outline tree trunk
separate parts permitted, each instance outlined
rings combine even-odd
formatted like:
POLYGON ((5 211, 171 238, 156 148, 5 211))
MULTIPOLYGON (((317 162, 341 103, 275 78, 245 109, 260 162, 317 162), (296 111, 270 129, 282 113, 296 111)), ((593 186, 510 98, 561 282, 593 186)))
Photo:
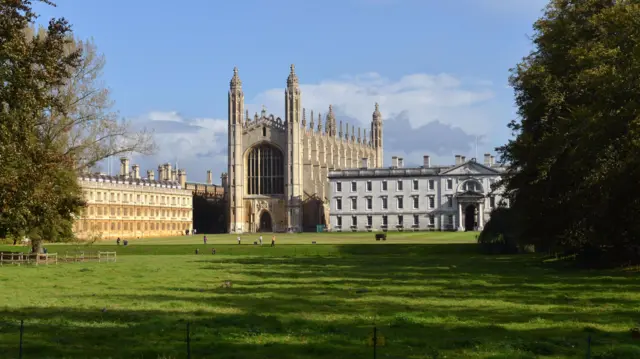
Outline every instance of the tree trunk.
POLYGON ((32 252, 37 254, 39 253, 43 253, 43 249, 42 242, 41 240, 36 240, 32 239, 31 241, 32 245, 32 252))

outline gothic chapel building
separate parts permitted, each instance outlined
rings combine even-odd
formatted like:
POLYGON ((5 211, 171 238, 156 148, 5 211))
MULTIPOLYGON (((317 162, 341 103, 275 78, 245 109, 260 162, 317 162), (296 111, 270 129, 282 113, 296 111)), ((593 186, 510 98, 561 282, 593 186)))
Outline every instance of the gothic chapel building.
POLYGON ((344 130, 341 120, 338 126, 331 105, 323 121, 319 112, 316 121, 312 110, 308 121, 301 105, 302 99, 295 68, 292 64, 284 94, 285 106, 284 119, 267 114, 265 110, 251 118, 244 108, 244 98, 241 81, 236 67, 230 83, 228 98, 228 179, 229 233, 285 231, 315 231, 318 224, 329 225, 329 188, 328 173, 333 170, 359 167, 364 160, 371 167, 382 167, 383 152, 382 141, 382 120, 377 103, 373 114, 370 136, 364 131, 347 126, 344 130))

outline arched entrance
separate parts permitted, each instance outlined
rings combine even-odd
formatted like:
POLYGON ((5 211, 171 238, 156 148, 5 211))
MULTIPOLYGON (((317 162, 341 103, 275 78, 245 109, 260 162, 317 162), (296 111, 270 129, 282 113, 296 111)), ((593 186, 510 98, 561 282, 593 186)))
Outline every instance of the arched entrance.
POLYGON ((259 227, 258 231, 261 232, 271 232, 273 231, 272 224, 272 218, 269 212, 265 210, 261 213, 259 223, 259 227))
POLYGON ((465 227, 465 231, 474 231, 476 227, 476 206, 472 204, 469 204, 465 209, 464 223, 465 227))

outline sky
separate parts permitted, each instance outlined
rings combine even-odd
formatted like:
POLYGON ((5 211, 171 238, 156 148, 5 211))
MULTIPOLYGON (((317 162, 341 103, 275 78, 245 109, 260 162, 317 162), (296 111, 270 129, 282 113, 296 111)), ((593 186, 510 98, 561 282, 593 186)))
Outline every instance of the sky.
MULTIPOLYGON (((422 165, 422 155, 430 155, 433 165, 453 164, 455 154, 482 159, 484 154, 507 142, 512 135, 505 125, 516 116, 512 89, 508 85, 509 70, 531 51, 532 24, 542 13, 547 0, 326 0, 322 1, 262 0, 223 1, 193 0, 186 2, 150 0, 55 0, 56 8, 40 4, 35 7, 42 23, 53 17, 65 17, 72 24, 76 38, 92 38, 107 61, 101 81, 110 89, 115 111, 137 127, 153 130, 158 150, 153 156, 133 156, 131 163, 140 164, 142 174, 164 162, 176 163, 186 170, 188 181, 205 181, 207 169, 214 172, 214 183, 220 183, 220 175, 227 170, 227 95, 234 66, 238 67, 247 107, 252 115, 265 107, 268 113, 284 118, 284 90, 290 66, 294 64, 301 84, 303 108, 325 115, 331 103, 338 119, 368 130, 375 102, 379 103, 383 119, 384 163, 389 166, 392 156, 405 157, 405 166, 422 165)), ((119 167, 115 158, 112 173, 119 167)))

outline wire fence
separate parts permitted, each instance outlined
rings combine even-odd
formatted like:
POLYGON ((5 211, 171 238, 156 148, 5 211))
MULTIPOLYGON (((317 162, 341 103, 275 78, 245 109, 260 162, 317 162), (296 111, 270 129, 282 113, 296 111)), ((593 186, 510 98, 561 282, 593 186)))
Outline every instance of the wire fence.
MULTIPOLYGON (((61 324, 61 325, 30 323, 19 321, 0 321, 0 351, 3 358, 10 359, 61 358, 90 357, 97 358, 96 354, 90 354, 86 351, 99 352, 106 358, 146 358, 169 359, 186 358, 190 359, 213 358, 222 350, 231 351, 234 347, 215 347, 216 338, 209 335, 218 331, 209 331, 204 336, 201 330, 205 326, 189 321, 183 321, 170 326, 158 326, 155 331, 144 329, 140 332, 135 333, 124 327, 125 336, 114 337, 106 330, 99 334, 78 333, 84 328, 61 324), (70 340, 71 329, 75 331, 76 336, 70 340), (117 351, 114 357, 110 350, 117 351)), ((352 353, 342 353, 351 357, 357 352, 357 358, 384 358, 389 357, 385 350, 390 341, 385 335, 390 332, 390 328, 381 329, 375 325, 361 329, 361 346, 352 353)), ((592 357, 592 337, 589 333, 584 343, 584 358, 589 359, 601 358, 600 354, 592 357)), ((438 359, 447 357, 437 349, 431 348, 423 357, 429 359, 438 359)), ((260 352, 260 346, 267 347, 267 343, 260 345, 254 341, 252 353, 260 352)), ((252 329, 255 335, 266 334, 258 329, 252 329)), ((613 355, 605 358, 624 359, 624 356, 613 355)))

